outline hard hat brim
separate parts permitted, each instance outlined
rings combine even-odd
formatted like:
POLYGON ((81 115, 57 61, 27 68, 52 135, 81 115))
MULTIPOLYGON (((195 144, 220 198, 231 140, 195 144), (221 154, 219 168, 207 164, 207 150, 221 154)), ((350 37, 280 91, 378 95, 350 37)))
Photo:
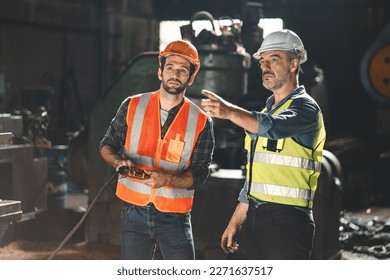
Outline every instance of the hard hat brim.
POLYGON ((161 52, 159 56, 159 58, 173 56, 173 55, 182 57, 186 59, 188 61, 193 65, 194 65, 196 69, 200 67, 200 61, 198 59, 194 59, 189 57, 185 55, 183 55, 173 52, 161 52))
POLYGON ((300 64, 301 64, 307 61, 307 54, 304 52, 296 49, 292 49, 276 48, 263 48, 262 50, 258 50, 257 52, 253 54, 253 58, 257 60, 259 60, 261 56, 262 53, 268 51, 275 50, 286 51, 293 51, 297 52, 300 59, 300 64))

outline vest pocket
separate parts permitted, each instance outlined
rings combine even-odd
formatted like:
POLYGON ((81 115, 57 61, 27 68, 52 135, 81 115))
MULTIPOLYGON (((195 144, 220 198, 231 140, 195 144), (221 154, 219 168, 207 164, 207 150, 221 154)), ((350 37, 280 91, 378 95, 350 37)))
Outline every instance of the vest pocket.
POLYGON ((167 160, 172 162, 177 163, 180 161, 184 147, 184 142, 182 141, 180 141, 180 134, 177 134, 175 139, 171 139, 169 142, 167 153, 167 160))
POLYGON ((262 148, 265 150, 275 152, 280 152, 283 150, 284 144, 285 139, 273 140, 265 138, 263 139, 262 148))

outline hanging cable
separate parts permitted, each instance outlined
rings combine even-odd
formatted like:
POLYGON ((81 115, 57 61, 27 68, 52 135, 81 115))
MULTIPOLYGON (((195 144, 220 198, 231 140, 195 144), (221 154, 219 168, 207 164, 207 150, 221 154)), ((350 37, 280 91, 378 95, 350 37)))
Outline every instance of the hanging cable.
POLYGON ((80 220, 75 226, 68 234, 59 245, 52 253, 48 258, 48 260, 52 260, 62 248, 78 229, 84 221, 86 218, 91 209, 99 197, 107 188, 109 186, 116 181, 119 174, 127 176, 126 175, 128 174, 128 170, 126 167, 122 167, 116 172, 115 172, 113 176, 105 183, 87 209, 80 220))

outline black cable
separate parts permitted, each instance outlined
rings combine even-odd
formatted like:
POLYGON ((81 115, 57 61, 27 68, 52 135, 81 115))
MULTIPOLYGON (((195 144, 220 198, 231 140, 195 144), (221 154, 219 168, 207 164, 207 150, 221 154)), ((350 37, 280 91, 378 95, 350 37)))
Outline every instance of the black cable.
POLYGON ((104 192, 106 188, 112 184, 117 178, 118 174, 127 174, 127 170, 126 169, 121 167, 103 186, 100 190, 99 192, 89 206, 84 214, 80 220, 59 245, 48 258, 48 260, 52 260, 62 248, 66 243, 73 235, 81 225, 85 219, 100 195, 104 192))

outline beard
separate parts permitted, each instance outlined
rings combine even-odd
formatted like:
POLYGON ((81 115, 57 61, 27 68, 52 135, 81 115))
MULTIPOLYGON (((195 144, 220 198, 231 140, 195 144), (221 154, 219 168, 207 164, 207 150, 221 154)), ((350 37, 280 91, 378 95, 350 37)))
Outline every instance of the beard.
POLYGON ((164 81, 163 79, 162 84, 162 85, 165 91, 169 93, 170 94, 174 95, 178 95, 185 91, 188 86, 188 84, 187 82, 183 84, 179 80, 171 79, 170 80, 164 81), (180 84, 180 86, 178 87, 172 87, 167 84, 171 81, 174 81, 180 84))
POLYGON ((267 89, 271 91, 276 90, 274 89, 279 89, 284 85, 287 83, 289 77, 286 75, 287 76, 283 76, 281 79, 277 79, 273 82, 263 82, 263 86, 267 89))

